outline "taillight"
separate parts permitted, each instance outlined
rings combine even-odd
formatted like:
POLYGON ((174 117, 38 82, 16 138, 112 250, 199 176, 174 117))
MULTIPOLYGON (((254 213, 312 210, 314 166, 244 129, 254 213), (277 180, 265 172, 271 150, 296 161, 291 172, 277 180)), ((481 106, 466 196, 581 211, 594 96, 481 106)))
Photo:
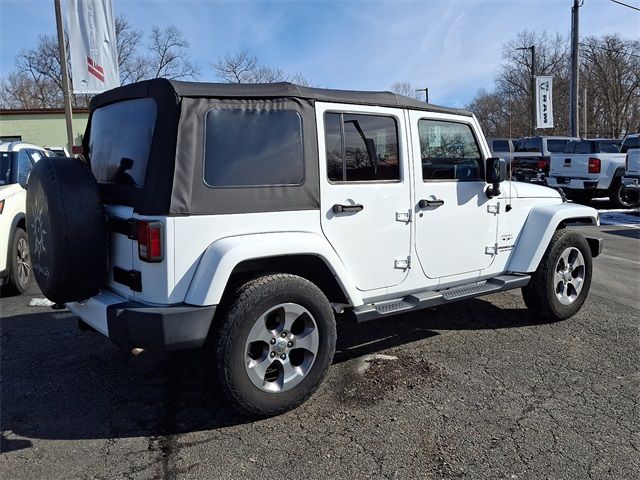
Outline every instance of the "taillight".
POLYGON ((149 262, 159 262, 163 260, 162 239, 163 226, 161 222, 137 221, 137 234, 139 258, 144 261, 149 262))
POLYGON ((548 157, 541 157, 539 161, 538 162, 538 169, 544 171, 546 174, 548 171, 550 162, 550 158, 548 157))
POLYGON ((588 159, 588 173, 592 173, 596 174, 601 172, 601 160, 598 158, 593 158, 593 157, 588 159))
POLYGON ((3 199, 4 200, 0 200, 0 213, 1 215, 4 209, 5 200, 3 199))

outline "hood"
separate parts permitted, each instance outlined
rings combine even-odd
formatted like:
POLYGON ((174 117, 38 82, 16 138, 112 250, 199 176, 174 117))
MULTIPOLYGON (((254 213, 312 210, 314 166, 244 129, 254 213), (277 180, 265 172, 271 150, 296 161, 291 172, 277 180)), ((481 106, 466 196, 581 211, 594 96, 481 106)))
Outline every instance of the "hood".
MULTIPOLYGON (((519 182, 511 182, 513 190, 515 190, 516 196, 518 198, 562 198, 559 192, 555 189, 544 186, 529 183, 519 182)), ((508 182, 505 182, 503 187, 501 187, 502 191, 508 191, 509 186, 508 182)))
POLYGON ((7 185, 0 185, 0 200, 5 199, 23 190, 23 188, 18 184, 9 184, 7 185))

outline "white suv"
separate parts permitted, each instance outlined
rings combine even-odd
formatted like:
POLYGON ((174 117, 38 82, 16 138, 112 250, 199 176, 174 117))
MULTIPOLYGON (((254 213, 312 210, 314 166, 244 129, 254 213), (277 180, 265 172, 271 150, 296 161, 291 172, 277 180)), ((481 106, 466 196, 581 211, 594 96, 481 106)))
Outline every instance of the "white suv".
POLYGON ((35 163, 49 154, 41 147, 22 142, 1 142, 0 147, 0 284, 5 285, 14 292, 21 293, 28 289, 32 281, 31 264, 26 237, 25 209, 26 195, 25 189, 32 169, 35 163))
POLYGON ((364 321, 393 315, 509 289, 522 288, 525 302, 537 318, 564 319, 578 312, 590 287, 593 257, 600 253, 601 241, 563 228, 569 223, 598 224, 598 213, 590 207, 565 203, 557 191, 536 185, 505 182, 505 160, 491 157, 476 118, 467 111, 444 108, 388 93, 337 91, 301 87, 287 83, 260 85, 207 84, 152 80, 118 88, 94 97, 83 147, 90 166, 72 158, 38 163, 28 190, 29 241, 37 280, 47 298, 62 304, 121 347, 135 353, 143 349, 177 349, 213 345, 220 383, 231 403, 244 412, 258 416, 279 414, 300 404, 317 388, 332 362, 336 338, 335 320, 348 315, 364 321))

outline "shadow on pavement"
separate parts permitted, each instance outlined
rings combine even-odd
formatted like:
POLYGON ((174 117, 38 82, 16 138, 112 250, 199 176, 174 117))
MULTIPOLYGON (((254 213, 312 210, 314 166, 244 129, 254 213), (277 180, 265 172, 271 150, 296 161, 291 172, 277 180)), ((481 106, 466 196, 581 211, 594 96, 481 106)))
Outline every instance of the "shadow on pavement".
MULTIPOLYGON (((213 358, 203 350, 179 352, 171 355, 142 355, 135 357, 123 353, 100 334, 80 333, 77 328, 77 319, 69 313, 50 313, 46 312, 5 318, 1 320, 2 342, 0 352, 2 368, 0 407, 1 429, 21 437, 71 440, 78 439, 103 439, 125 437, 154 437, 194 431, 209 430, 250 422, 227 406, 216 384, 213 358)), ((335 363, 416 341, 424 341, 439 334, 437 330, 477 330, 521 327, 541 323, 525 309, 500 309, 484 300, 471 300, 446 307, 439 307, 360 324, 350 321, 338 322, 338 342, 335 363)), ((2 451, 31 447, 29 441, 2 439, 2 451)))

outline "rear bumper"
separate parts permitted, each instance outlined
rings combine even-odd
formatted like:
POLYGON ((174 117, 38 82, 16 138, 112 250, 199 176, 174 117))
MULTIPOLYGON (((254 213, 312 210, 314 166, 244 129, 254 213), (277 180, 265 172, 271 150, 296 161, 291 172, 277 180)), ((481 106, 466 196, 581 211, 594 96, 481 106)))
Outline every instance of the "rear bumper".
POLYGON ((564 189, 575 190, 582 190, 593 191, 599 189, 598 184, 598 180, 581 179, 565 177, 547 177, 547 185, 551 187, 559 187, 564 189))
POLYGON ((204 343, 217 306, 196 307, 184 304, 160 307, 146 305, 128 300, 112 292, 105 291, 83 303, 67 303, 67 308, 80 317, 83 321, 111 339, 118 346, 127 350, 138 348, 154 350, 175 350, 201 347, 204 343))
POLYGON ((640 177, 628 176, 623 176, 622 179, 622 183, 623 187, 627 189, 636 191, 640 190, 640 177))

